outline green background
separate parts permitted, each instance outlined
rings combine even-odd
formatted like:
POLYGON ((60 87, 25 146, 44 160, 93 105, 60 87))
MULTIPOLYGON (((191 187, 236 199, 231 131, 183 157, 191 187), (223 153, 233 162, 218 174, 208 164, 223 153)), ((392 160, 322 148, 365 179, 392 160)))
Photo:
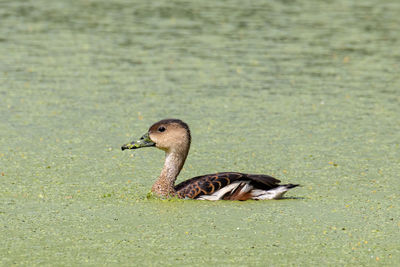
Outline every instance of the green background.
POLYGON ((395 266, 400 262, 399 178, 400 168, 400 3, 396 0, 376 1, 304 1, 54 1, 33 0, 29 1, 0 1, 0 265, 18 265, 207 265, 288 266, 332 265, 395 266), (291 190, 287 199, 278 201, 219 202, 146 199, 147 195, 163 164, 163 153, 154 149, 122 152, 119 146, 144 134, 152 123, 167 117, 181 118, 191 126, 193 140, 191 152, 178 181, 203 174, 221 171, 234 171, 271 174, 286 183, 301 183, 302 187, 291 190))

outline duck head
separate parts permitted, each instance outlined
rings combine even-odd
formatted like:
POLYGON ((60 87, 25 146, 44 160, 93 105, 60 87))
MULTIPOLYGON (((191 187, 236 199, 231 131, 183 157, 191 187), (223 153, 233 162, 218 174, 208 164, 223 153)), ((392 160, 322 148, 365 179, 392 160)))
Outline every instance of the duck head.
POLYGON ((156 147, 167 152, 176 152, 183 151, 187 152, 190 146, 191 139, 190 130, 186 123, 178 119, 165 119, 160 121, 153 124, 149 129, 147 133, 142 136, 139 140, 126 144, 121 147, 122 150, 129 149, 136 149, 146 147, 156 147))

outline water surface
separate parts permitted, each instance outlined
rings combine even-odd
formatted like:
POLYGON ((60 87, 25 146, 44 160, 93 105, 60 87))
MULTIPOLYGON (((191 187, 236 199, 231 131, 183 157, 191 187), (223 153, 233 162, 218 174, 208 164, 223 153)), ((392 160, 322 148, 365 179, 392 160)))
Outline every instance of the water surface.
POLYGON ((241 1, 42 1, 1 1, 0 6, 0 180, 1 265, 96 265, 100 264, 231 265, 393 265, 399 262, 399 242, 400 104, 400 49, 400 4, 396 1, 241 1), (162 166, 163 153, 154 149, 121 152, 119 146, 144 134, 150 124, 166 117, 178 117, 191 126, 193 140, 191 152, 178 181, 215 171, 235 171, 271 174, 285 182, 300 183, 303 187, 292 190, 285 201, 234 202, 168 201, 145 198, 162 166))

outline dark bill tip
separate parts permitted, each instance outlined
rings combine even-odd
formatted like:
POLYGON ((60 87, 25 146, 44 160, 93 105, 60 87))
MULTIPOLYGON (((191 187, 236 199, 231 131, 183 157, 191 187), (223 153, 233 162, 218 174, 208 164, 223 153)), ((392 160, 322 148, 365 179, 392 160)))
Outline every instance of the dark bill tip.
POLYGON ((136 142, 131 142, 133 143, 124 144, 121 148, 122 152, 123 151, 127 149, 135 149, 140 147, 136 145, 136 142))

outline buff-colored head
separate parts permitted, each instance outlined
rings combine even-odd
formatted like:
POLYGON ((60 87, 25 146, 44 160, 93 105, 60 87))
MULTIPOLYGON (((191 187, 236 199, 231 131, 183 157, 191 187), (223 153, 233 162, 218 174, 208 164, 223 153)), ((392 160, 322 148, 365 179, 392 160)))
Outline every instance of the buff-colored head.
POLYGON ((187 124, 181 120, 175 119, 164 119, 152 125, 149 129, 147 133, 140 138, 140 140, 122 146, 122 150, 127 149, 135 149, 145 147, 154 146, 158 148, 167 152, 187 152, 190 146, 191 139, 190 130, 187 124))
POLYGON ((187 124, 180 120, 174 119, 166 119, 158 122, 154 124, 150 127, 148 132, 150 139, 154 142, 156 147, 165 151, 174 151, 184 149, 191 145, 190 144, 191 139, 190 130, 187 124))

